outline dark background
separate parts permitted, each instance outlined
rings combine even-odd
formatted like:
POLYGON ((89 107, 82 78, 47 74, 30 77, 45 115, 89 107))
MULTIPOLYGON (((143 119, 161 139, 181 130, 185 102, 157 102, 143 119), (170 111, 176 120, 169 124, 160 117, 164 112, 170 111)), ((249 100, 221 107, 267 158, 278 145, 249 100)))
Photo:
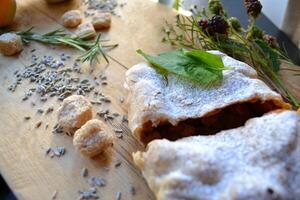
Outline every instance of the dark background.
MULTIPOLYGON (((263 15, 262 15, 258 18, 257 23, 257 25, 262 28, 265 32, 276 37, 277 37, 279 43, 287 52, 289 56, 295 64, 300 65, 299 50, 296 45, 293 44, 286 35, 275 26, 268 18, 263 15)), ((246 27, 248 23, 248 19, 247 14, 244 8, 242 0, 221 0, 225 9, 228 13, 231 16, 235 16, 239 18, 243 26, 246 27)), ((1 176, 0 177, 0 200, 15 200, 16 198, 10 190, 9 188, 1 176)))

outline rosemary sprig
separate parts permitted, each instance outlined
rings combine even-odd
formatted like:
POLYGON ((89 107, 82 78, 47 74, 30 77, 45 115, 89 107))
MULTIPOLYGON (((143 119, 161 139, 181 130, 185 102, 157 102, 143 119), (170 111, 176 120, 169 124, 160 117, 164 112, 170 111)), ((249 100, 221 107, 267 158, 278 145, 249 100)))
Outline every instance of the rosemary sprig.
MULTIPOLYGON (((175 24, 166 23, 166 27, 164 28, 165 36, 162 41, 180 48, 211 50, 219 50, 237 59, 245 62, 252 66, 258 73, 259 77, 263 80, 270 86, 276 90, 295 107, 299 107, 300 104, 287 88, 279 76, 280 65, 282 61, 289 63, 291 63, 291 61, 283 50, 281 50, 276 42, 275 38, 265 34, 262 30, 255 26, 256 13, 260 10, 251 10, 250 20, 250 24, 246 30, 240 28, 239 21, 234 17, 234 24, 232 18, 229 18, 226 13, 221 4, 218 0, 209 0, 209 9, 204 9, 199 12, 193 12, 193 16, 189 17, 180 15, 177 15, 175 24)), ((300 70, 294 69, 296 77, 300 72, 300 70)))
POLYGON ((89 61, 91 65, 93 61, 97 61, 98 64, 99 62, 98 55, 101 54, 103 56, 107 63, 109 63, 109 61, 104 51, 103 52, 103 47, 112 49, 118 46, 118 44, 112 45, 107 45, 103 46, 101 43, 101 35, 100 33, 97 37, 96 41, 94 43, 90 48, 88 51, 87 51, 81 56, 82 62, 84 62, 89 61))
POLYGON ((106 40, 102 40, 100 33, 95 41, 81 39, 85 37, 74 36, 68 33, 61 29, 54 30, 45 34, 40 34, 32 31, 33 27, 25 31, 17 32, 18 35, 21 36, 23 42, 26 44, 30 43, 30 41, 34 41, 46 44, 59 45, 63 45, 71 47, 79 50, 85 53, 80 57, 83 63, 88 61, 91 65, 95 60, 99 62, 98 56, 101 55, 105 58, 106 62, 109 63, 109 60, 107 59, 106 52, 107 50, 112 49, 118 46, 117 44, 111 45, 105 45, 101 44, 108 41, 106 40))

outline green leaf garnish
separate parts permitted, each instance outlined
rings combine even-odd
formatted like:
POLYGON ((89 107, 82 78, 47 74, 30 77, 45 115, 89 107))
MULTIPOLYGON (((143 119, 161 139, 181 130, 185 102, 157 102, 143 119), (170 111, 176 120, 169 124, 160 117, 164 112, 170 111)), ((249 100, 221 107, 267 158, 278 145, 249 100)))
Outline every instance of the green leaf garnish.
POLYGON ((156 69, 165 76, 166 74, 171 73, 183 78, 190 80, 203 86, 209 86, 218 82, 223 79, 223 75, 222 71, 226 69, 220 57, 216 55, 200 50, 196 50, 188 51, 184 49, 179 49, 172 51, 163 53, 156 56, 149 55, 145 53, 140 49, 136 51, 141 55, 156 69))

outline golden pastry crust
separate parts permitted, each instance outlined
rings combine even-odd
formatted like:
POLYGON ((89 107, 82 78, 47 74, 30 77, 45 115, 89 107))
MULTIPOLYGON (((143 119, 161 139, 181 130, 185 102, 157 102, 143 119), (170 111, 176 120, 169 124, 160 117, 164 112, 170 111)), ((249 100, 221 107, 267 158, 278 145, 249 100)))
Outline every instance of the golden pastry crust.
POLYGON ((63 14, 62 19, 63 25, 68 28, 72 28, 77 27, 80 23, 81 25, 82 20, 82 16, 80 10, 70 10, 63 14))
POLYGON ((89 101, 89 100, 84 97, 80 95, 72 95, 63 100, 62 106, 59 108, 58 113, 58 123, 61 128, 65 131, 70 134, 72 134, 79 128, 92 118, 92 105, 89 101))
POLYGON ((108 147, 112 146, 114 140, 114 136, 111 134, 107 125, 101 121, 97 119, 94 119, 89 121, 79 129, 75 132, 73 142, 74 145, 80 152, 82 154, 89 157, 93 157, 105 151, 108 147))

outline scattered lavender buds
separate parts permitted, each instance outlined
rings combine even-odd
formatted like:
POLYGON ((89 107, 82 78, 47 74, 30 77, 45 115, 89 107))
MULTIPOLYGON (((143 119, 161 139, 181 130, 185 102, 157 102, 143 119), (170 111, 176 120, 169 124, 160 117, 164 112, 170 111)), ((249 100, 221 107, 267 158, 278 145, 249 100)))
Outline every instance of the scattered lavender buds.
POLYGON ((97 189, 95 188, 90 188, 90 189, 86 191, 82 191, 80 190, 78 191, 80 195, 78 198, 78 200, 86 200, 99 199, 99 196, 97 194, 97 189))
POLYGON ((60 58, 56 58, 53 56, 45 56, 40 58, 32 54, 32 60, 30 65, 26 66, 24 70, 18 70, 14 72, 15 80, 8 88, 12 93, 16 90, 17 86, 23 83, 26 78, 30 83, 34 85, 33 87, 26 91, 22 100, 25 101, 29 99, 34 93, 40 96, 40 101, 44 102, 48 100, 49 97, 57 97, 58 100, 62 100, 70 95, 75 94, 79 94, 83 95, 92 91, 95 87, 95 83, 87 79, 81 80, 75 76, 81 73, 80 67, 76 60, 73 67, 67 67, 64 61, 70 59, 70 56, 64 55, 66 54, 61 54, 60 58))
POLYGON ((107 183, 105 179, 102 178, 92 177, 89 179, 88 180, 88 184, 93 187, 97 186, 102 187, 106 186, 106 182, 107 183))
POLYGON ((66 151, 64 147, 57 147, 55 148, 48 148, 46 151, 46 157, 48 154, 51 158, 56 157, 60 157, 64 155, 66 151))

